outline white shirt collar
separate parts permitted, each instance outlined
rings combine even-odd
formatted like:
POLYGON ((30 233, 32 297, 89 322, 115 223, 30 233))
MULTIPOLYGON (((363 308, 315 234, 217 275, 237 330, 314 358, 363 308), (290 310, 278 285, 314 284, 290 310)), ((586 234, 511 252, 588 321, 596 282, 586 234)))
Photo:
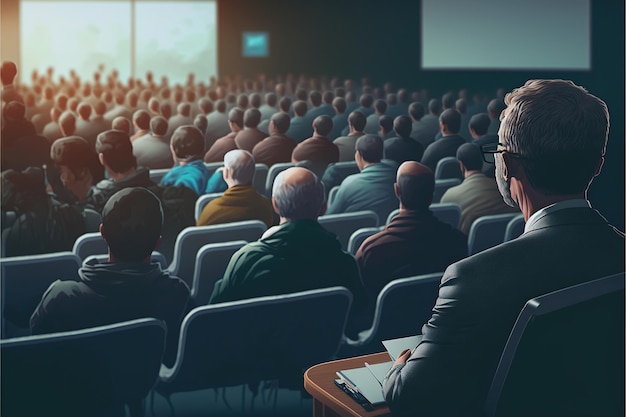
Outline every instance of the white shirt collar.
POLYGON ((571 199, 558 202, 545 207, 539 210, 529 217, 524 229, 524 233, 531 229, 537 221, 546 215, 554 212, 559 210, 573 208, 591 208, 591 205, 589 201, 585 199, 571 199))

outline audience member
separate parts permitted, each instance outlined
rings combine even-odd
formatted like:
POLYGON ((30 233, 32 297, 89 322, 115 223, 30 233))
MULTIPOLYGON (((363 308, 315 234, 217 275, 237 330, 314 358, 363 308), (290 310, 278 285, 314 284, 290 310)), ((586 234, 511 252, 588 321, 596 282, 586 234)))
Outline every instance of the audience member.
POLYGON ((195 192, 197 196, 204 195, 210 174, 203 162, 202 157, 204 150, 204 138, 199 129, 192 125, 178 127, 173 133, 170 144, 171 153, 174 161, 174 166, 162 179, 160 185, 164 186, 169 185, 180 186, 184 186, 195 192))
POLYGON ((312 125, 314 133, 312 137, 298 144, 293 150, 291 160, 295 163, 306 160, 310 161, 312 169, 319 179, 328 165, 339 160, 339 148, 325 136, 332 130, 332 120, 328 115, 317 116, 312 125))
POLYGON ((75 134, 76 130, 76 117, 72 111, 68 110, 62 113, 59 119, 59 124, 61 132, 63 136, 71 136, 75 134))
MULTIPOLYGON (((452 264, 444 272, 432 318, 422 327, 422 340, 415 349, 402 352, 382 382, 386 401, 394 415, 482 415, 487 393, 507 339, 522 308, 529 299, 564 288, 624 271, 624 234, 609 224, 586 200, 588 187, 602 167, 608 135, 609 119, 605 103, 568 80, 530 80, 523 86, 506 95, 506 104, 499 132, 500 144, 494 154, 498 187, 507 205, 520 207, 526 221, 525 231, 520 237, 452 264)), ((504 415, 541 415, 545 416, 588 415, 617 416, 624 412, 624 366, 614 366, 624 362, 624 293, 618 297, 585 306, 586 314, 573 322, 555 316, 552 328, 571 328, 571 338, 561 341, 574 358, 582 359, 616 352, 605 359, 606 368, 577 367, 573 377, 571 360, 562 360, 562 349, 556 346, 529 361, 518 363, 517 369, 532 374, 532 385, 524 378, 523 386, 510 386, 514 402, 502 401, 497 406, 504 415), (582 341, 576 330, 593 328, 595 333, 607 335, 618 348, 608 351, 593 338, 582 341), (534 400, 525 402, 529 394, 534 400)))
POLYGON ((511 207, 504 202, 494 179, 486 176, 481 172, 483 161, 481 149, 473 144, 467 143, 460 146, 456 153, 464 179, 460 185, 448 189, 441 198, 441 203, 455 203, 461 207, 461 214, 460 229, 464 234, 468 235, 472 223, 480 217, 487 215, 514 212, 519 212, 518 208, 511 207))
POLYGON ((231 131, 226 135, 216 140, 214 144, 207 151, 204 156, 204 162, 210 163, 213 162, 222 162, 226 153, 230 151, 238 148, 235 142, 235 137, 243 127, 244 123, 244 112, 238 108, 233 108, 228 115, 228 124, 231 131))
POLYGON ((323 213, 325 204, 323 185, 311 171, 300 167, 294 167, 281 172, 274 181, 272 203, 275 211, 280 217, 280 225, 267 230, 260 240, 248 244, 234 254, 230 261, 223 278, 216 282, 209 304, 219 303, 268 295, 276 295, 339 285, 348 288, 353 294, 353 312, 358 313, 367 307, 367 301, 356 263, 353 257, 342 250, 336 236, 323 228, 317 221, 317 217, 323 213))
POLYGON ((95 187, 92 187, 87 197, 87 207, 92 208, 101 213, 108 199, 119 190, 130 187, 142 187, 149 188, 157 185, 149 178, 149 170, 142 167, 137 167, 136 159, 133 153, 133 148, 128 133, 118 130, 108 130, 98 135, 95 148, 101 164, 103 165, 108 176, 108 178, 97 183, 95 187))
POLYGON ((240 131, 238 133, 235 138, 235 143, 239 149, 242 149, 251 152, 256 144, 260 143, 267 135, 256 128, 260 121, 261 114, 259 110, 255 108, 250 108, 245 111, 244 116, 244 128, 240 131))
POLYGON ((432 201, 435 181, 433 173, 430 169, 415 161, 406 161, 398 168, 396 182, 394 186, 395 194, 400 203, 400 211, 382 231, 366 239, 356 253, 356 258, 364 284, 371 299, 375 300, 379 293, 385 285, 394 279, 444 271, 447 266, 467 256, 467 239, 460 231, 437 219, 428 208, 432 201))
POLYGON ((367 210, 372 210, 378 215, 379 223, 384 222, 390 212, 397 208, 397 201, 394 191, 394 186, 397 164, 392 161, 381 162, 383 155, 383 141, 376 135, 364 135, 358 139, 356 144, 355 159, 360 173, 349 176, 343 180, 336 195, 328 207, 327 214, 334 214, 367 210))
POLYGON ((424 152, 424 149, 420 143, 410 137, 412 126, 412 122, 410 116, 403 115, 395 118, 393 122, 394 129, 398 136, 390 138, 384 141, 384 158, 392 160, 399 164, 406 161, 420 161, 424 152))
POLYGON ((441 113, 441 102, 437 99, 431 99, 428 103, 428 114, 424 114, 424 108, 418 104, 409 107, 410 116, 413 118, 414 122, 411 137, 423 145, 425 150, 434 141, 436 136, 440 129, 439 122, 439 117, 441 113))
POLYGON ((380 117, 384 116, 386 112, 387 108, 387 101, 379 99, 374 102, 374 107, 375 111, 367 117, 365 126, 363 130, 365 134, 377 134, 379 129, 379 121, 380 117))
POLYGON ((131 124, 130 119, 123 116, 119 116, 119 117, 114 118, 111 124, 111 128, 114 130, 118 130, 123 132, 129 135, 130 138, 131 130, 131 124))
POLYGON ((151 169, 162 169, 171 168, 174 164, 170 147, 170 143, 165 136, 167 131, 167 121, 161 116, 155 116, 150 121, 150 132, 132 142, 133 153, 137 160, 137 165, 151 169))
POLYGON ((489 127, 487 131, 488 134, 498 134, 500 123, 500 116, 502 112, 507 107, 502 98, 495 98, 490 101, 487 107, 487 111, 490 119, 491 119, 489 127))
POLYGON ((0 80, 2 84, 1 97, 3 105, 15 101, 22 103, 24 103, 24 99, 15 87, 13 83, 17 74, 17 67, 15 63, 11 61, 3 61, 0 67, 0 80))
POLYGON ((189 103, 180 103, 177 107, 177 114, 170 117, 168 121, 168 131, 166 135, 170 139, 172 136, 174 131, 180 126, 193 125, 193 118, 191 115, 191 107, 189 103))
POLYGON ((270 200, 256 192, 252 185, 255 172, 255 160, 251 154, 244 150, 233 150, 226 154, 224 160, 224 166, 221 172, 228 188, 222 196, 209 202, 204 208, 197 222, 198 226, 233 222, 247 220, 261 220, 270 228, 274 222, 274 213, 270 200))
POLYGON ((32 315, 30 324, 33 335, 74 330, 110 324, 146 317, 153 317, 163 320, 167 326, 166 351, 162 362, 171 367, 175 361, 180 326, 189 297, 189 289, 183 281, 162 270, 158 263, 150 263, 150 253, 158 248, 163 220, 163 213, 160 201, 152 192, 140 187, 130 187, 115 193, 103 208, 100 231, 109 248, 109 261, 101 263, 95 260, 82 266, 79 270, 80 281, 55 281, 44 294, 41 301, 32 315))
POLYGON ((205 151, 211 150, 210 149, 217 139, 227 135, 230 131, 228 114, 226 112, 226 103, 222 98, 215 103, 215 110, 207 115, 207 128, 205 134, 205 151))
POLYGON ((335 112, 334 116, 332 116, 333 128, 328 136, 330 140, 334 140, 340 136, 343 129, 348 126, 348 116, 346 113, 346 100, 342 97, 335 97, 332 102, 332 106, 335 112))
MULTIPOLYGON (((469 129, 473 144, 481 148, 484 146, 497 146, 499 139, 497 134, 486 134, 491 121, 487 113, 478 113, 471 117, 469 124, 469 129)), ((487 176, 491 178, 495 178, 495 167, 493 164, 483 163, 482 172, 487 176)))
POLYGON ((396 136, 395 132, 393 128, 394 119, 391 117, 386 115, 379 118, 379 135, 383 141, 396 136))
POLYGON ((145 110, 141 109, 134 112, 132 122, 133 122, 134 132, 130 138, 132 142, 150 133, 150 125, 151 117, 149 112, 145 110))
POLYGON ((294 140, 286 136, 285 133, 288 129, 290 124, 290 117, 285 113, 279 112, 272 116, 269 127, 270 136, 266 138, 254 146, 252 153, 256 162, 264 164, 269 167, 277 163, 291 162, 291 156, 297 144, 294 140))
POLYGON ((440 127, 443 137, 427 146, 424 152, 421 163, 427 166, 434 172, 436 168, 438 161, 445 157, 456 156, 456 151, 460 145, 466 143, 465 139, 457 134, 460 128, 461 116, 456 109, 448 109, 443 111, 440 117, 440 127))
POLYGON ((354 160, 354 152, 357 139, 364 135, 364 130, 366 123, 366 118, 364 114, 359 111, 353 111, 348 117, 348 121, 349 135, 336 138, 333 142, 339 149, 339 161, 350 161, 354 160))
POLYGON ((285 134, 289 137, 293 138, 296 142, 300 143, 312 136, 313 130, 311 124, 313 120, 307 114, 307 106, 305 101, 299 100, 293 103, 294 116, 291 120, 290 127, 285 134))

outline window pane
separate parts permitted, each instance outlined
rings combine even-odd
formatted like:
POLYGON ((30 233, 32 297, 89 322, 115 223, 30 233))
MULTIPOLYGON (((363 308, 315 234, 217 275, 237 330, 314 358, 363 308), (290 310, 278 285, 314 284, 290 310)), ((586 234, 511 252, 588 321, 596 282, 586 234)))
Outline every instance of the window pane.
POLYGON ((158 83, 161 76, 167 75, 171 84, 184 83, 189 73, 194 72, 196 82, 203 81, 207 84, 210 77, 217 75, 217 44, 216 1, 136 1, 136 77, 144 78, 147 71, 152 71, 158 83))
POLYGON ((30 79, 31 70, 37 69, 41 74, 50 66, 54 67, 56 77, 68 74, 71 68, 84 78, 90 78, 102 63, 106 73, 117 68, 121 80, 126 80, 131 74, 131 54, 130 41, 131 37, 130 18, 130 1, 41 1, 22 0, 20 25, 21 39, 21 71, 23 80, 30 79))

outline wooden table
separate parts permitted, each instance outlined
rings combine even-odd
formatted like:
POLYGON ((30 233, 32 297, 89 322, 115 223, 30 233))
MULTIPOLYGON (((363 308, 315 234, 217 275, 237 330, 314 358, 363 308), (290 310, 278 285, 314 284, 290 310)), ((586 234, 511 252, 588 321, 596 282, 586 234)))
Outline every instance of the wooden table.
POLYGON ((371 364, 386 362, 391 360, 387 352, 372 354, 328 362, 316 365, 308 369, 304 375, 304 386, 306 390, 313 398, 313 417, 358 417, 391 416, 388 406, 377 406, 373 411, 367 411, 352 398, 335 385, 334 381, 337 377, 336 372, 341 370, 362 367, 366 361, 371 364))

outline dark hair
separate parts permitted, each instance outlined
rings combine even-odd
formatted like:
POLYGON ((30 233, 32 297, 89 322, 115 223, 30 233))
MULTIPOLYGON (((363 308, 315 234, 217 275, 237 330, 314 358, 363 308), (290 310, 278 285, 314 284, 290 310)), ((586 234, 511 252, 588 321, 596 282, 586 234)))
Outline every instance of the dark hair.
POLYGON ((76 178, 83 179, 87 170, 91 174, 93 184, 99 181, 104 177, 103 168, 99 161, 98 156, 93 146, 89 144, 86 140, 78 136, 71 136, 56 140, 51 146, 50 151, 51 160, 56 164, 60 166, 67 166, 76 178))
POLYGON ((343 114, 345 112, 347 105, 345 99, 342 97, 335 97, 332 102, 333 107, 335 107, 339 114, 343 114))
POLYGON ((481 170, 483 165, 482 151, 479 147, 474 144, 470 143, 465 143, 460 146, 457 150, 456 154, 456 158, 464 165, 466 169, 470 171, 481 170))
POLYGON ((469 127, 474 130, 477 135, 481 136, 486 135, 491 121, 487 113, 478 113, 471 117, 469 123, 469 127))
POLYGON ((277 96, 275 93, 269 92, 270 93, 266 93, 264 98, 267 105, 272 107, 276 106, 277 102, 277 96))
POLYGON ((136 159, 134 155, 132 145, 128 133, 118 130, 109 130, 98 134, 96 142, 96 152, 103 155, 103 159, 110 169, 117 173, 122 173, 136 167, 136 159))
POLYGON ((442 105, 444 109, 448 109, 456 107, 455 106, 455 97, 453 93, 451 92, 446 92, 442 97, 442 105))
POLYGON ((349 124, 353 126, 356 131, 361 132, 362 132, 365 127, 366 123, 366 118, 364 114, 362 112, 358 111, 354 111, 349 114, 348 120, 349 124))
POLYGON ((83 120, 89 120, 90 117, 92 112, 92 106, 87 103, 83 102, 79 104, 77 108, 77 112, 83 120))
POLYGON ((369 94, 362 94, 360 98, 359 103, 360 105, 366 108, 370 108, 373 104, 374 98, 369 94))
POLYGON ((375 163, 380 162, 383 156, 383 149, 384 151, 383 140, 379 136, 375 135, 371 135, 367 134, 362 136, 358 138, 356 142, 355 149, 360 154, 364 161, 371 163, 375 163))
POLYGON ((411 133, 412 129, 412 119, 408 116, 403 115, 397 116, 394 120, 393 125, 394 129, 399 137, 406 138, 410 138, 411 133))
POLYGON ((258 108, 261 106, 262 102, 262 98, 260 94, 256 92, 250 94, 249 99, 249 103, 252 108, 258 108))
POLYGON ((102 211, 102 224, 103 234, 111 252, 118 260, 128 262, 140 262, 147 258, 154 249, 161 234, 163 219, 163 210, 159 199, 150 191, 141 187, 128 187, 117 192, 109 198, 102 211))
POLYGON ((279 132, 284 134, 289 128, 290 126, 290 117, 285 113, 280 112, 275 114, 271 117, 271 120, 274 124, 276 128, 279 132))
POLYGON ((412 102, 409 106, 408 111, 410 116, 414 119, 419 121, 424 115, 425 113, 424 105, 420 102, 412 102))
POLYGON ((374 107, 376 112, 384 115, 387 109, 387 103, 385 100, 381 99, 377 99, 374 104, 374 107))
POLYGON ((313 127, 316 133, 322 136, 326 136, 332 130, 333 126, 333 122, 330 116, 326 115, 322 115, 315 118, 313 122, 313 127))
POLYGON ((134 122, 140 129, 145 130, 149 130, 150 128, 150 122, 151 118, 149 113, 145 110, 141 109, 136 111, 133 114, 133 120, 134 122))
POLYGON ((307 111, 307 105, 305 101, 299 100, 293 104, 293 106, 294 112, 296 116, 302 116, 306 115, 307 111))
POLYGON ((177 158, 183 160, 191 160, 204 154, 204 137, 201 131, 196 126, 190 125, 185 125, 177 128, 172 135, 171 140, 171 145, 177 158))
POLYGON ((461 115, 456 109, 452 108, 448 108, 441 113, 439 119, 447 128, 451 133, 455 134, 459 132, 461 123, 461 115))
POLYGON ((248 106, 249 102, 249 98, 248 97, 245 93, 242 93, 238 95, 236 101, 238 107, 245 110, 248 106))
POLYGON ((260 111, 256 108, 250 108, 245 111, 244 116, 244 125, 245 127, 256 128, 260 122, 261 116, 261 115, 260 111))
POLYGON ((281 110, 286 113, 289 112, 290 106, 291 108, 292 100, 288 97, 282 97, 279 101, 278 105, 279 105, 280 110, 281 110))
POLYGON ((322 101, 322 95, 319 91, 315 90, 314 90, 310 92, 309 97, 310 102, 316 107, 320 106, 322 101))
POLYGON ((242 109, 238 108, 234 108, 232 109, 231 109, 228 115, 228 120, 233 123, 237 125, 238 127, 243 128, 244 111, 242 109))
POLYGON ((497 119, 506 107, 506 105, 503 98, 496 98, 491 100, 488 104, 487 108, 488 112, 493 114, 497 119))
POLYGON ((428 103, 428 108, 430 113, 437 115, 441 112, 441 102, 437 99, 430 99, 428 103))
POLYGON ((227 108, 227 104, 225 100, 223 99, 218 99, 216 102, 215 107, 218 112, 223 113, 225 112, 227 108))
POLYGON ((169 127, 167 120, 161 116, 154 116, 150 121, 150 129, 153 134, 161 136, 165 135, 167 133, 168 125, 169 127))
POLYGON ((378 121, 379 126, 383 128, 386 132, 391 132, 389 131, 393 130, 394 120, 391 116, 384 115, 379 118, 379 123, 378 121))
POLYGON ((3 61, 0 70, 0 78, 3 85, 7 85, 13 83, 14 79, 17 74, 17 67, 15 63, 11 61, 3 61))

